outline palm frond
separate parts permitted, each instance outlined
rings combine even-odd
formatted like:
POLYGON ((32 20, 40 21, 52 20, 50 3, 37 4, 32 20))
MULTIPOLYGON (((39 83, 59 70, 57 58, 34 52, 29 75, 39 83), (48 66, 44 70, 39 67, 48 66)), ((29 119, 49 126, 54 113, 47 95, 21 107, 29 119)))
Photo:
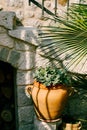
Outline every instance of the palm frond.
MULTIPOLYGON (((49 57, 51 57, 57 60, 57 57, 59 60, 59 58, 65 62, 66 59, 68 59, 67 64, 65 64, 65 67, 69 69, 72 68, 71 70, 73 71, 76 68, 74 67, 79 68, 80 65, 80 69, 81 68, 79 73, 84 73, 80 71, 83 70, 84 66, 86 66, 87 62, 87 6, 84 7, 84 5, 75 5, 71 7, 68 14, 68 20, 60 17, 54 17, 54 21, 55 19, 57 23, 58 21, 58 27, 57 25, 52 26, 48 26, 42 27, 42 32, 40 33, 40 37, 44 43, 41 44, 40 47, 45 54, 46 55, 49 57), (67 54, 69 58, 65 58, 67 57, 67 54), (48 42, 45 42, 46 40, 48 42)), ((85 70, 86 75, 87 74, 87 70, 85 70)))

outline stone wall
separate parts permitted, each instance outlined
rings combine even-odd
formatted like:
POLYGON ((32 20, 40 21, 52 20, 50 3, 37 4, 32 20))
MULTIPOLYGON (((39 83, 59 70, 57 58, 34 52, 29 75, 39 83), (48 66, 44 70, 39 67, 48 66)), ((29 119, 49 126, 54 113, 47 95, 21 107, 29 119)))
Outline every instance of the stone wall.
MULTIPOLYGON (((44 25, 50 25, 54 23, 52 21, 48 19, 48 21, 45 17, 45 19, 42 19, 42 10, 38 8, 38 7, 31 3, 31 4, 30 6, 28 1, 30 0, 0 0, 0 8, 4 10, 5 11, 13 11, 15 12, 18 19, 18 25, 24 24, 22 25, 27 26, 33 26, 38 27, 44 25)), ((54 9, 55 5, 54 1, 56 0, 45 0, 45 2, 44 6, 54 13, 55 12, 54 9)), ((59 15, 63 15, 61 16, 65 15, 64 13, 67 9, 67 4, 66 4, 63 6, 61 6, 58 2, 57 13, 59 15)), ((78 4, 79 0, 70 0, 70 4, 73 3, 77 2, 78 4)), ((44 12, 44 16, 46 17, 50 17, 49 16, 48 14, 44 12)), ((35 0, 41 3, 43 1, 41 0, 35 0)))

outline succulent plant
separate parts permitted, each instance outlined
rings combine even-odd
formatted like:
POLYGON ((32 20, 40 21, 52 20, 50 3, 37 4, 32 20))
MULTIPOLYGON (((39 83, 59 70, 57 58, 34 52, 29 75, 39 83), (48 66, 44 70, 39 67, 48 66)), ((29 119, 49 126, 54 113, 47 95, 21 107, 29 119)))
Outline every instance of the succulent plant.
POLYGON ((71 86, 72 82, 72 77, 70 73, 69 73, 65 70, 61 68, 51 67, 52 66, 48 66, 44 68, 43 67, 39 67, 34 74, 34 79, 39 82, 42 83, 47 87, 52 87, 57 85, 58 84, 62 84, 66 86, 71 86))

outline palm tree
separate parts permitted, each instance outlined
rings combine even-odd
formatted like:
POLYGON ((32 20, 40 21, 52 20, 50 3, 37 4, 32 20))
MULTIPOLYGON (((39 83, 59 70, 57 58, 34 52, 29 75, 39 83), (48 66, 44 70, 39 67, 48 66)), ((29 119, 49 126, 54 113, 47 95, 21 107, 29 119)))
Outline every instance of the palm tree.
POLYGON ((87 5, 79 4, 73 4, 70 8, 67 14, 67 18, 64 18, 56 16, 52 18, 55 22, 56 21, 55 25, 51 26, 46 26, 42 27, 42 31, 40 34, 40 38, 44 41, 45 41, 43 45, 43 42, 40 46, 41 50, 44 52, 46 57, 51 58, 57 61, 62 60, 64 67, 70 71, 76 72, 82 74, 87 74, 87 38, 87 5))

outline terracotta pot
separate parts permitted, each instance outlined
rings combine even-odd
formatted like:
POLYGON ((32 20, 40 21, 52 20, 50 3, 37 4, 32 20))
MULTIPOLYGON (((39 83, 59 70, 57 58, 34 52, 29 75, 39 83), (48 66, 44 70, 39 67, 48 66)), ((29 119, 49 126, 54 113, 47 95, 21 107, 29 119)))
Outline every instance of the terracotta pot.
POLYGON ((59 120, 59 119, 61 116, 63 110, 66 104, 68 97, 71 92, 71 90, 67 87, 60 85, 56 86, 56 88, 53 87, 52 89, 48 89, 47 87, 40 83, 35 81, 33 85, 29 86, 27 86, 27 89, 26 89, 28 93, 30 93, 34 102, 35 111, 37 116, 40 120, 43 120, 47 122, 55 121, 59 120))
POLYGON ((63 130, 81 130, 82 126, 81 127, 81 122, 79 122, 74 124, 70 123, 63 123, 63 130))
POLYGON ((58 0, 58 3, 63 6, 65 6, 68 0, 58 0))

